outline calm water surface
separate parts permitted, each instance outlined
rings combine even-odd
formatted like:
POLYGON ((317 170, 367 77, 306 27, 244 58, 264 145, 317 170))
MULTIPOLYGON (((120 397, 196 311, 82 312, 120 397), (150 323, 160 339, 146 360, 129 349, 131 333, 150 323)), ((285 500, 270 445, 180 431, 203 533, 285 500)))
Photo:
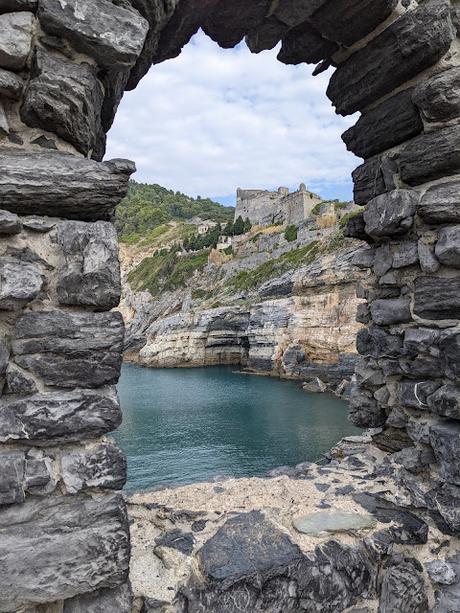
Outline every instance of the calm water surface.
POLYGON ((129 475, 127 489, 147 489, 168 484, 182 484, 209 479, 216 475, 247 476, 263 475, 272 468, 282 465, 294 465, 300 462, 317 460, 343 436, 359 432, 347 422, 347 403, 327 395, 306 394, 296 383, 263 377, 238 375, 228 367, 189 369, 148 369, 126 363, 123 368, 118 388, 124 415, 124 423, 114 436, 128 455, 129 475))

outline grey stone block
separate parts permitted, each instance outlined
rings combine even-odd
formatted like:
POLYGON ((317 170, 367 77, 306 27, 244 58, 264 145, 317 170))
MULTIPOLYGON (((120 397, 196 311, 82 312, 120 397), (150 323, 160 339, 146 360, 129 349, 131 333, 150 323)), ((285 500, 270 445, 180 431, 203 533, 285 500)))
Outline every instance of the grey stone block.
POLYGON ((45 279, 40 269, 33 264, 21 261, 11 257, 0 257, 0 310, 5 310, 9 311, 21 308, 38 297, 45 284, 45 279))
POLYGON ((413 88, 409 88, 386 100, 375 108, 368 111, 361 116, 356 125, 350 128, 342 135, 342 139, 345 143, 349 151, 362 158, 367 159, 392 147, 404 142, 420 133, 424 127, 419 113, 412 99, 413 88))
POLYGON ((421 268, 423 272, 430 273, 434 273, 438 271, 440 264, 435 255, 434 247, 425 243, 422 239, 418 241, 418 255, 421 268))
POLYGON ((19 150, 3 149, 0 153, 0 164, 2 171, 0 178, 0 200, 2 208, 20 214, 34 214, 64 217, 91 221, 111 216, 114 208, 127 193, 129 176, 136 170, 134 164, 126 160, 114 160, 101 163, 58 152, 47 151, 31 153, 19 150))
POLYGON ((97 77, 96 68, 85 63, 77 64, 65 59, 56 58, 43 49, 38 48, 35 53, 30 80, 27 85, 21 110, 21 119, 29 126, 43 129, 56 134, 76 147, 77 150, 86 155, 95 148, 97 138, 102 129, 100 119, 104 95, 101 83, 97 77))
POLYGON ((10 70, 18 71, 24 69, 32 44, 32 30, 34 17, 32 13, 26 12, 14 12, 0 15, 0 67, 10 70))
POLYGON ((64 4, 58 0, 40 0, 38 14, 42 28, 49 34, 65 38, 70 41, 77 50, 87 54, 95 59, 99 65, 107 68, 132 66, 140 55, 149 26, 148 22, 134 9, 126 3, 120 4, 114 4, 108 0, 98 0, 97 6, 90 0, 69 0, 64 4))
POLYGON ((328 57, 336 51, 338 47, 335 43, 322 37, 320 33, 308 22, 304 23, 289 31, 283 39, 281 49, 278 55, 278 60, 285 64, 316 63, 328 57))
MULTIPOLYGON (((460 423, 457 421, 448 421, 432 425, 429 430, 429 439, 436 458, 440 466, 442 477, 450 483, 460 485, 460 465, 458 461, 460 450, 460 423)), ((460 529, 460 509, 458 513, 459 519, 459 523, 457 529, 460 529)))
POLYGON ((115 588, 127 580, 129 561, 129 533, 125 505, 120 495, 107 495, 93 500, 89 498, 56 496, 40 500, 33 500, 0 511, 0 561, 2 589, 0 593, 0 610, 9 611, 36 604, 53 602, 104 588, 115 588))
POLYGON ((367 161, 363 164, 355 169, 352 174, 354 186, 354 200, 356 204, 361 205, 365 204, 377 196, 385 192, 386 188, 382 167, 381 157, 375 156, 367 161))
POLYGON ((32 394, 38 391, 37 385, 33 378, 27 373, 21 370, 16 366, 12 364, 9 364, 6 373, 7 393, 14 394, 32 394))
POLYGON ((415 90, 413 96, 414 101, 420 109, 425 120, 433 122, 446 122, 459 116, 460 112, 460 67, 456 67, 436 75, 429 80, 419 85, 415 90))
POLYGON ((59 223, 57 227, 57 241, 62 250, 63 260, 58 269, 57 294, 60 304, 84 306, 92 306, 99 309, 108 310, 118 305, 121 293, 120 270, 118 255, 118 241, 116 231, 113 225, 107 222, 88 223, 67 221, 59 223))
POLYGON ((442 228, 439 233, 439 238, 435 247, 435 253, 437 258, 442 264, 460 269, 460 225, 455 225, 442 228))
POLYGON ((376 326, 371 326, 370 328, 359 330, 357 337, 357 350, 362 355, 376 358, 383 357, 398 357, 402 349, 402 338, 398 335, 392 335, 383 329, 376 326))
POLYGON ((419 259, 418 250, 418 246, 416 242, 406 241, 399 244, 397 249, 393 255, 393 260, 392 267, 396 269, 402 268, 413 265, 417 263, 419 259))
POLYGON ((370 306, 371 316, 374 323, 383 326, 410 322, 412 319, 410 308, 410 300, 407 298, 398 298, 394 299, 381 299, 373 301, 370 306))
POLYGON ((18 365, 40 377, 47 385, 59 387, 97 387, 118 382, 121 367, 124 333, 124 324, 121 316, 118 312, 106 313, 67 313, 56 311, 26 313, 16 324, 13 352, 18 365))
POLYGON ((327 93, 339 113, 343 115, 351 114, 378 100, 435 63, 446 53, 455 37, 455 32, 450 15, 450 3, 446 0, 428 0, 415 9, 405 14, 362 49, 357 51, 337 69, 331 78, 327 93))
POLYGON ((0 505, 7 505, 24 502, 25 497, 23 486, 25 463, 25 454, 22 452, 1 452, 0 457, 1 468, 0 475, 0 505))
POLYGON ((413 223, 413 219, 419 199, 418 194, 412 190, 398 189, 385 194, 380 195, 371 200, 368 204, 364 212, 365 227, 366 233, 375 238, 379 238, 389 236, 397 236, 406 233, 411 227, 413 223))
POLYGON ((381 406, 376 401, 371 392, 357 387, 352 389, 350 396, 349 407, 349 419, 353 425, 362 428, 371 428, 383 426, 385 422, 385 412, 381 406))
POLYGON ((22 225, 21 221, 18 216, 13 213, 4 210, 0 210, 0 235, 14 235, 20 233, 22 229, 22 225))
POLYGON ((460 319, 460 278, 422 277, 415 279, 414 306, 414 313, 422 318, 430 320, 460 319))
POLYGON ((105 589, 75 597, 65 601, 64 606, 63 613, 132 613, 132 592, 129 583, 126 583, 113 589, 105 589))
POLYGON ((36 9, 38 0, 2 0, 0 7, 0 14, 5 13, 20 11, 33 11, 36 9))
POLYGON ((460 420, 460 389, 453 385, 448 384, 441 387, 434 393, 428 397, 427 401, 430 411, 447 418, 460 420))
POLYGON ((111 388, 105 390, 95 391, 79 389, 68 392, 52 392, 32 395, 23 398, 1 397, 0 402, 0 442, 8 442, 21 441, 28 444, 34 442, 53 441, 53 443, 79 441, 100 436, 116 429, 121 424, 121 413, 115 389, 111 388))
POLYGON ((451 180, 451 181, 430 187, 421 199, 417 212, 424 220, 430 223, 440 224, 445 223, 460 223, 460 180, 451 180))
POLYGON ((67 490, 70 494, 75 494, 80 491, 89 488, 122 489, 126 481, 127 462, 124 454, 114 441, 109 440, 89 448, 85 448, 80 451, 64 452, 61 458, 62 479, 67 490))
POLYGON ((422 572, 422 568, 419 562, 413 558, 399 559, 403 556, 399 556, 393 559, 390 567, 383 577, 378 613, 394 613, 397 611, 401 613, 427 613, 428 609, 428 598, 422 572))
POLYGON ((24 85, 23 79, 19 76, 14 73, 0 68, 0 95, 13 99, 19 99, 24 85))

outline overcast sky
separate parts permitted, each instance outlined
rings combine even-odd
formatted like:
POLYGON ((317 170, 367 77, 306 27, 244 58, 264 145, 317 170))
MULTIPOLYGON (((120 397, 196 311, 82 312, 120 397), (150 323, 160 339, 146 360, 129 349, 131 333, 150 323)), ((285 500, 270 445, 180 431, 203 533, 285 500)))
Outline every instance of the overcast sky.
POLYGON ((106 160, 112 157, 125 157, 136 161, 138 171, 134 178, 139 181, 155 183, 195 196, 208 196, 227 204, 234 204, 236 187, 270 189, 283 185, 294 189, 302 182, 325 198, 352 199, 350 173, 360 161, 347 151, 339 135, 357 119, 337 117, 325 94, 329 73, 312 78, 312 65, 286 66, 276 61, 276 50, 253 56, 243 44, 232 50, 223 50, 200 32, 184 50, 180 57, 153 67, 135 91, 125 94, 109 136, 106 160))

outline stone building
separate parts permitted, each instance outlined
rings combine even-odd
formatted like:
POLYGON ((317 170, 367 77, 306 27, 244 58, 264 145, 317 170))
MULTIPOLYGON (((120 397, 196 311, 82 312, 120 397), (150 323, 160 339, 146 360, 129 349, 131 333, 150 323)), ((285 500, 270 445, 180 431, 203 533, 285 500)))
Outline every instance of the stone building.
POLYGON ((310 216, 313 208, 322 201, 317 195, 307 190, 305 185, 301 184, 297 191, 290 193, 288 188, 281 187, 275 192, 263 190, 252 190, 238 189, 235 219, 240 216, 244 219, 248 218, 253 226, 258 225, 265 226, 273 224, 287 225, 300 223, 310 216))

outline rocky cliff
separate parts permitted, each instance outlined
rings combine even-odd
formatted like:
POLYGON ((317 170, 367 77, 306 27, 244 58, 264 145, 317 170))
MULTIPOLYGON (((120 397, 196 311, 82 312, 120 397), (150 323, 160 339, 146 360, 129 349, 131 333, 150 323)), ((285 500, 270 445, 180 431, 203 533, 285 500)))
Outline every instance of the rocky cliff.
MULTIPOLYGON (((123 297, 121 307, 127 326, 126 358, 151 367, 188 367, 228 364, 240 365, 251 371, 309 382, 309 389, 324 390, 323 383, 341 393, 345 387, 343 383, 351 378, 355 361, 355 337, 361 326, 355 319, 360 300, 356 296, 356 284, 364 275, 352 262, 359 246, 353 241, 344 239, 337 224, 320 230, 317 219, 312 218, 299 228, 297 241, 288 242, 284 237, 284 230, 276 228, 260 233, 256 229, 234 241, 232 257, 213 253, 203 270, 196 270, 184 286, 162 294, 157 298, 147 291, 135 291, 131 285, 137 271, 153 251, 142 247, 122 245, 123 297)), ((160 249, 168 239, 167 234, 155 248, 160 249)))

